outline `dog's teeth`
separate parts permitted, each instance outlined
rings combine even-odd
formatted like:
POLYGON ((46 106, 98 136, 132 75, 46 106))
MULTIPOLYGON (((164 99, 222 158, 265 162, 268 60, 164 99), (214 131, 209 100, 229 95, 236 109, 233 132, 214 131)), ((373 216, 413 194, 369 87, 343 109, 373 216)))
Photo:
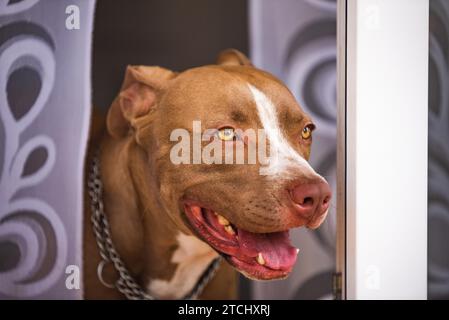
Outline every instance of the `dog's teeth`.
POLYGON ((259 264, 261 265, 265 265, 265 261, 261 253, 258 253, 257 259, 256 259, 259 264))
POLYGON ((231 235, 235 235, 235 232, 233 228, 231 227, 233 226, 228 225, 224 227, 225 231, 229 234, 231 235))
POLYGON ((218 221, 220 225, 226 226, 230 225, 230 223, 227 219, 222 216, 218 214, 217 215, 218 221))
POLYGON ((297 255, 299 253, 300 249, 297 248, 296 251, 297 255))

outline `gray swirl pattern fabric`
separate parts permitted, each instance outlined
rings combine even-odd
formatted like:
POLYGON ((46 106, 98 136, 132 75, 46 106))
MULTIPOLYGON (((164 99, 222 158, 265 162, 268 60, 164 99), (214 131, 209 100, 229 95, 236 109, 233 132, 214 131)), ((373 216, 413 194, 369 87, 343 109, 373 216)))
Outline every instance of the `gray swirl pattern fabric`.
POLYGON ((430 5, 429 67, 429 127, 428 200, 428 298, 433 299, 449 299, 449 164, 449 2, 444 0, 431 0, 430 5))
POLYGON ((81 267, 81 238, 83 165, 90 113, 90 54, 94 1, 43 1, 33 0, 9 1, 1 0, 0 5, 0 169, 0 298, 81 298, 81 290, 68 290, 65 284, 67 266, 81 267), (66 8, 75 3, 79 10, 79 15, 83 22, 80 29, 70 30, 66 28, 66 8))

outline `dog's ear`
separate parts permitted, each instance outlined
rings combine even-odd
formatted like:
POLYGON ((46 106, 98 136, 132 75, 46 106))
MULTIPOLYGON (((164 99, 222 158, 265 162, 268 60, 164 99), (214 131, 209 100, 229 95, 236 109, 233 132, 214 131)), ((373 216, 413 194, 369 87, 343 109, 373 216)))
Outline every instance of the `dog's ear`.
POLYGON ((126 70, 125 77, 119 94, 113 102, 109 110, 106 121, 108 131, 113 137, 118 138, 125 136, 128 132, 133 123, 136 118, 146 115, 157 103, 157 98, 161 91, 165 89, 169 81, 174 78, 176 74, 170 70, 158 67, 140 66, 128 66, 126 70))
POLYGON ((236 66, 240 65, 245 66, 252 66, 251 62, 244 54, 239 51, 235 49, 227 49, 219 53, 217 58, 217 62, 215 62, 219 65, 232 65, 236 66))

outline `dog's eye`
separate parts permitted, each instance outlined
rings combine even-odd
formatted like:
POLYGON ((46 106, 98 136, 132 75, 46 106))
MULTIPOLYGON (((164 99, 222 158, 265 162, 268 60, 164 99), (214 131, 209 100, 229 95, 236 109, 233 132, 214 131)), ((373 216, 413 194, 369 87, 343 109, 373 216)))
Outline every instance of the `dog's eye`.
POLYGON ((304 127, 301 133, 302 138, 306 140, 310 139, 312 136, 312 132, 315 127, 313 124, 309 124, 304 127))
POLYGON ((235 138, 235 132, 233 128, 227 127, 225 127, 218 130, 218 136, 220 140, 227 141, 234 140, 235 138))

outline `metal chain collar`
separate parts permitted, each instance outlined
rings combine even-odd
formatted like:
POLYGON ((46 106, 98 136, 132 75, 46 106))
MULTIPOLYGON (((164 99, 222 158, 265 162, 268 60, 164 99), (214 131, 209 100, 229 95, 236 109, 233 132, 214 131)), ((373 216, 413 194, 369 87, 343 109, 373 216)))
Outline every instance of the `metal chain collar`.
MULTIPOLYGON (((107 287, 111 288, 115 288, 131 300, 156 300, 157 298, 149 294, 133 279, 121 258, 117 252, 111 239, 109 224, 104 211, 102 196, 103 187, 100 176, 100 165, 98 151, 93 157, 88 179, 88 192, 91 202, 91 220, 99 251, 102 260, 97 267, 97 274, 101 283, 107 287), (119 276, 118 280, 113 284, 108 284, 103 277, 103 269, 107 263, 112 263, 119 276)), ((197 298, 209 281, 215 274, 221 261, 220 257, 213 260, 201 276, 192 290, 183 299, 189 300, 197 298)))

